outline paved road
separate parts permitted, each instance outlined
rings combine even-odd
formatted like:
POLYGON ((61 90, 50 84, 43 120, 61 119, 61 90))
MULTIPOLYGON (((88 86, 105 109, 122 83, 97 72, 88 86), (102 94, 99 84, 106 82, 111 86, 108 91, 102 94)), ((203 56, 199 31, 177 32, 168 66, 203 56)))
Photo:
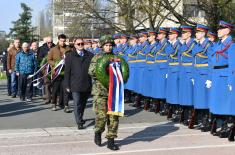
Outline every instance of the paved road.
MULTIPOLYGON (((63 110, 57 111, 51 111, 51 105, 47 105, 43 104, 43 100, 38 97, 34 99, 33 103, 27 104, 19 100, 19 98, 14 99, 6 95, 6 86, 0 80, 0 129, 27 129, 38 128, 61 127, 72 127, 76 126, 74 115, 73 113, 64 113, 63 110)), ((120 124, 134 123, 153 122, 157 122, 166 121, 166 118, 140 109, 136 109, 125 104, 125 117, 120 119, 120 124)), ((85 111, 84 117, 87 121, 85 126, 94 126, 94 113, 92 110, 92 104, 90 98, 85 111)), ((71 100, 69 103, 72 108, 73 106, 71 100)))
POLYGON ((235 151, 235 143, 230 143, 225 139, 221 139, 212 136, 208 133, 203 133, 196 130, 190 130, 185 127, 178 124, 174 124, 167 122, 160 123, 142 123, 122 124, 120 125, 119 134, 117 141, 120 146, 120 150, 116 152, 111 151, 106 148, 106 141, 103 134, 103 147, 97 147, 93 142, 93 134, 92 127, 90 127, 85 130, 79 131, 75 127, 53 128, 18 130, 5 130, 0 131, 0 155, 51 155, 78 155, 82 154, 87 155, 96 154, 100 155, 117 154, 140 155, 145 154, 156 155, 196 155, 201 154, 212 155, 234 155, 235 151))
POLYGON ((166 121, 166 118, 152 113, 130 107, 126 104, 126 117, 120 119, 120 128, 117 141, 121 148, 122 149, 114 153, 106 148, 106 139, 104 138, 105 134, 103 134, 103 147, 96 147, 93 142, 93 136, 94 114, 92 111, 92 107, 91 102, 89 102, 85 113, 86 124, 87 128, 84 130, 77 130, 74 120, 73 113, 66 114, 62 111, 52 112, 49 105, 44 105, 42 100, 37 97, 31 105, 23 103, 16 99, 6 96, 5 85, 0 82, 0 155, 55 155, 102 154, 119 154, 140 155, 144 154, 163 155, 186 155, 209 154, 218 155, 235 155, 235 143, 228 142, 227 139, 221 139, 212 136, 208 133, 203 133, 196 130, 190 130, 183 126, 166 121))

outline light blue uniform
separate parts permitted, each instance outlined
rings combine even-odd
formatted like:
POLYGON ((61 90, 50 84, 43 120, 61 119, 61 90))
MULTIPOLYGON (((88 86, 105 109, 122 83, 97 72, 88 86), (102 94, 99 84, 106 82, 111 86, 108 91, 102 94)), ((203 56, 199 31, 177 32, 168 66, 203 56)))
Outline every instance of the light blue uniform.
POLYGON ((155 82, 155 78, 154 80, 153 75, 154 74, 153 69, 155 61, 155 59, 154 55, 151 55, 151 53, 156 53, 157 51, 157 46, 158 42, 156 42, 154 43, 149 45, 146 49, 148 52, 146 53, 150 53, 146 56, 146 63, 143 73, 143 81, 142 90, 142 94, 147 97, 151 97, 151 95, 149 94, 151 94, 153 82, 155 82))
POLYGON ((94 49, 93 47, 92 53, 95 55, 100 53, 101 52, 101 48, 98 47, 94 49))
POLYGON ((172 104, 179 104, 179 53, 179 49, 181 46, 181 44, 179 40, 178 40, 173 44, 172 45, 173 49, 174 49, 172 53, 170 53, 168 60, 168 70, 167 74, 168 74, 167 80, 166 93, 166 99, 167 103, 172 104))
POLYGON ((194 72, 193 77, 194 81, 193 94, 193 104, 195 109, 208 109, 209 107, 209 99, 208 101, 209 95, 209 91, 206 87, 205 84, 208 79, 210 72, 209 62, 208 57, 208 51, 210 50, 211 46, 212 43, 206 38, 203 42, 203 43, 197 43, 199 50, 193 52, 194 58, 194 72))
POLYGON ((142 80, 144 68, 146 64, 145 62, 146 60, 146 54, 149 54, 145 52, 150 52, 147 49, 147 48, 149 45, 148 41, 146 41, 140 45, 140 49, 138 53, 137 54, 136 59, 135 76, 136 74, 135 79, 135 86, 134 88, 135 92, 141 94, 142 87, 144 83, 143 82, 142 80))
POLYGON ((234 91, 229 91, 228 86, 228 84, 234 85, 233 76, 234 58, 235 44, 234 44, 231 36, 228 36, 224 41, 220 41, 213 46, 211 54, 211 61, 213 69, 212 68, 212 73, 211 77, 212 85, 210 89, 211 93, 210 101, 209 106, 210 104, 210 111, 214 114, 225 115, 229 115, 234 114, 234 103, 233 101, 234 91))
POLYGON ((193 77, 193 70, 194 58, 192 53, 197 53, 197 50, 201 51, 200 50, 200 48, 197 48, 197 44, 195 40, 192 38, 186 43, 182 44, 182 45, 179 50, 180 56, 180 66, 179 85, 179 104, 183 106, 192 106, 193 104, 193 85, 191 80, 193 77))
POLYGON ((126 44, 121 44, 119 48, 119 49, 116 54, 119 56, 120 56, 126 60, 127 62, 127 54, 128 56, 127 50, 128 52, 129 47, 128 43, 124 43, 126 44))
POLYGON ((136 44, 132 46, 129 46, 129 48, 127 52, 128 53, 127 56, 127 61, 129 65, 129 78, 125 86, 126 88, 127 89, 133 91, 134 91, 135 86, 136 82, 136 72, 135 74, 136 68, 136 56, 138 52, 140 49, 139 45, 137 44, 136 44))
POLYGON ((235 47, 234 42, 233 44, 229 50, 228 56, 229 70, 229 74, 228 85, 231 85, 232 87, 232 91, 229 91, 229 104, 228 102, 229 113, 227 114, 234 116, 235 116, 235 47))
POLYGON ((121 44, 117 44, 117 45, 113 47, 113 52, 115 55, 119 53, 121 49, 121 44))
POLYGON ((153 80, 152 84, 151 97, 155 98, 156 99, 165 99, 166 97, 166 76, 168 68, 168 64, 167 60, 168 60, 169 53, 172 53, 174 50, 170 44, 167 39, 162 40, 164 41, 158 43, 157 48, 155 55, 155 62, 153 65, 153 77, 152 75, 153 80))

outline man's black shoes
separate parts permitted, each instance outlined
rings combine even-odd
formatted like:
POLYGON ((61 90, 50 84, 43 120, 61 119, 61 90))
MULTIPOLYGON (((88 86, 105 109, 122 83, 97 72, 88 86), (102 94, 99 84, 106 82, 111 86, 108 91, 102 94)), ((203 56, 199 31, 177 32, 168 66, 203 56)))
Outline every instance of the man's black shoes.
POLYGON ((82 125, 84 124, 78 124, 78 130, 81 130, 86 128, 82 125))
POLYGON ((20 99, 22 102, 25 101, 25 97, 20 97, 20 99))

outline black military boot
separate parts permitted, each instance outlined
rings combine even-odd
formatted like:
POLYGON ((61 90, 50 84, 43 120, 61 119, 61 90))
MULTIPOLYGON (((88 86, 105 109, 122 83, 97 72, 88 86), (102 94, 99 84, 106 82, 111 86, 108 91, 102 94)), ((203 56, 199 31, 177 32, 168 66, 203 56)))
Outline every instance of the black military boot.
POLYGON ((219 137, 222 138, 227 138, 229 135, 229 128, 226 120, 225 120, 222 125, 221 130, 219 132, 219 137))
POLYGON ((235 124, 233 124, 230 128, 228 139, 230 141, 234 141, 235 131, 235 124))
POLYGON ((160 103, 161 107, 160 109, 161 109, 159 113, 161 116, 166 116, 167 114, 168 109, 168 105, 165 101, 161 101, 161 105, 160 103))
POLYGON ((179 123, 183 124, 184 120, 185 122, 184 114, 185 110, 184 107, 181 107, 179 111, 179 117, 180 115, 179 122, 179 123))
POLYGON ((216 136, 217 130, 217 120, 218 119, 214 118, 212 124, 211 130, 210 133, 215 136, 216 136))
POLYGON ((150 107, 149 112, 155 112, 155 108, 156 106, 155 101, 156 100, 152 99, 150 101, 150 107))
POLYGON ((124 95, 125 96, 124 103, 131 103, 131 92, 129 90, 125 90, 124 95))
POLYGON ((114 142, 114 138, 108 138, 108 142, 107 147, 108 148, 111 150, 116 151, 114 150, 119 150, 119 148, 114 142))
POLYGON ((101 133, 97 132, 98 133, 95 133, 94 141, 97 146, 101 146, 101 133))
POLYGON ((167 118, 169 121, 172 117, 173 113, 173 109, 172 105, 169 105, 168 109, 167 118))
POLYGON ((192 109, 192 111, 190 108, 188 122, 189 122, 188 127, 189 129, 193 129, 195 124, 196 113, 196 109, 192 109))
POLYGON ((140 108, 141 108, 141 99, 140 95, 137 95, 135 98, 135 99, 133 107, 140 108))
POLYGON ((175 105, 171 108, 173 108, 172 111, 172 118, 170 120, 174 122, 179 122, 180 116, 180 107, 177 105, 175 105))
POLYGON ((161 107, 160 102, 161 101, 157 100, 153 103, 155 104, 154 111, 156 114, 160 112, 161 108, 160 110, 161 107))
POLYGON ((191 113, 191 112, 189 108, 187 106, 184 111, 184 119, 183 124, 184 126, 188 126, 191 118, 190 119, 191 113))
POLYGON ((150 109, 150 100, 151 99, 147 98, 144 100, 144 110, 146 110, 146 111, 150 109))
POLYGON ((201 132, 207 132, 211 130, 211 122, 208 115, 205 115, 205 116, 202 121, 202 126, 200 128, 201 132))

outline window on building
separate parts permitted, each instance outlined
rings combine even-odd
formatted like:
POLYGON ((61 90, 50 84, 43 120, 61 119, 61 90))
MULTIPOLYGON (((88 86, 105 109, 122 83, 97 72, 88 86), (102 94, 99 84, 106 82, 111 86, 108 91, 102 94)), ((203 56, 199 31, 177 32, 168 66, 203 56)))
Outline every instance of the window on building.
POLYGON ((184 16, 189 17, 205 17, 205 13, 202 9, 201 11, 200 8, 195 4, 184 4, 184 7, 183 12, 184 16))

